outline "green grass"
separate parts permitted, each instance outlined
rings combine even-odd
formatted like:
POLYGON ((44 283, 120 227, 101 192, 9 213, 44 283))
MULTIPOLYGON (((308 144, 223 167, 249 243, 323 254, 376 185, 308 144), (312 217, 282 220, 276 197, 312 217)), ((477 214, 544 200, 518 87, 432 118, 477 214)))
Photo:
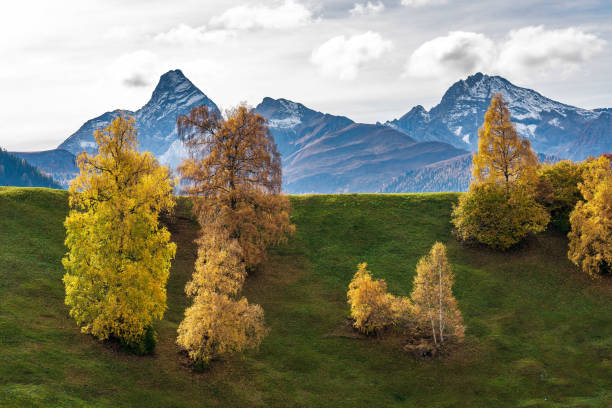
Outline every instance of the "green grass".
POLYGON ((263 306, 270 332, 260 349, 214 363, 211 372, 196 374, 186 368, 173 339, 187 301, 182 291, 196 253, 192 241, 198 233, 184 208, 169 225, 179 249, 168 286, 168 311, 157 327, 160 339, 155 357, 139 357, 119 352, 79 332, 64 307, 61 258, 64 252, 62 223, 67 211, 67 194, 59 190, 0 188, 0 406, 132 406, 165 407, 215 406, 230 407, 362 407, 604 407, 612 405, 612 289, 610 280, 593 281, 575 269, 566 257, 567 241, 563 235, 551 231, 533 238, 520 248, 506 253, 460 246, 450 235, 449 213, 457 194, 292 196, 297 233, 285 246, 272 250, 269 262, 247 280, 245 295, 263 306), (408 295, 417 261, 436 240, 446 243, 456 276, 455 292, 467 326, 466 341, 460 348, 442 359, 416 361, 388 340, 346 338, 346 288, 359 262, 366 261, 376 277, 386 279, 393 294, 408 295))

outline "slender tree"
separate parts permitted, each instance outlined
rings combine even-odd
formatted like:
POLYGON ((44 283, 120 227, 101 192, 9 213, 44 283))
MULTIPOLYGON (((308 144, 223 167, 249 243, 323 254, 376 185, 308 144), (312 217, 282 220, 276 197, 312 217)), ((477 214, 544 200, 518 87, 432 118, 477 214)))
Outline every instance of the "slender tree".
POLYGON ((435 345, 439 345, 449 340, 461 340, 464 335, 463 320, 452 291, 452 287, 454 283, 454 277, 447 259, 445 246, 441 243, 436 242, 428 255, 420 259, 417 265, 417 274, 414 280, 411 297, 416 318, 423 327, 430 326, 431 334, 435 345))
POLYGON ((531 149, 529 141, 520 138, 510 120, 510 113, 501 95, 496 93, 485 116, 484 126, 479 130, 479 148, 473 159, 473 179, 468 192, 460 197, 458 205, 454 207, 452 221, 456 228, 456 234, 459 239, 466 241, 477 241, 498 249, 506 249, 519 242, 531 232, 539 232, 544 230, 550 219, 548 212, 536 199, 537 171, 537 157, 531 149))
POLYGON ((102 339, 117 338, 130 345, 138 345, 154 321, 162 318, 166 307, 166 284, 172 259, 176 249, 175 244, 170 242, 170 233, 158 222, 159 212, 171 210, 175 204, 172 196, 173 184, 168 168, 161 166, 150 153, 137 152, 137 133, 134 126, 134 119, 119 116, 107 128, 97 130, 94 135, 100 152, 94 157, 84 153, 77 159, 81 174, 70 185, 70 212, 65 222, 68 252, 62 261, 67 273, 63 279, 66 291, 65 303, 70 307, 70 314, 84 331, 102 339))
POLYGON ((612 170, 610 161, 606 156, 602 156, 597 159, 586 163, 582 181, 578 186, 585 201, 579 201, 570 215, 571 230, 569 234, 569 247, 568 258, 583 270, 593 277, 612 273, 612 170))
POLYGON ((523 184, 534 183, 537 178, 537 156, 533 151, 528 140, 520 138, 511 119, 510 112, 501 94, 494 94, 490 106, 485 115, 483 127, 479 129, 479 140, 478 151, 473 157, 473 177, 478 182, 488 182, 501 183, 504 187, 508 197, 513 184, 519 182, 523 184))
POLYGON ((281 192, 281 160, 264 118, 243 105, 229 112, 226 121, 203 106, 192 109, 189 115, 180 116, 177 121, 178 133, 191 152, 191 156, 182 163, 179 169, 188 193, 194 200, 195 210, 201 221, 217 216, 231 239, 236 239, 241 247, 247 268, 255 266, 266 258, 266 247, 282 242, 294 229, 289 220, 290 208, 289 201, 281 192))

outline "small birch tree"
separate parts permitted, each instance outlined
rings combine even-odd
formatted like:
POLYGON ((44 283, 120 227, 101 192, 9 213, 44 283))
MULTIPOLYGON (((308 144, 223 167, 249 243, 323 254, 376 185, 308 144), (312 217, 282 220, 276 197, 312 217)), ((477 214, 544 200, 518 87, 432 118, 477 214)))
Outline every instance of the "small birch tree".
POLYGON ((422 328, 429 327, 435 346, 440 345, 449 340, 462 340, 464 336, 463 320, 452 292, 454 277, 446 255, 446 248, 442 243, 436 242, 432 248, 429 254, 420 259, 417 265, 417 274, 414 280, 411 297, 414 309, 414 314, 417 321, 422 328))

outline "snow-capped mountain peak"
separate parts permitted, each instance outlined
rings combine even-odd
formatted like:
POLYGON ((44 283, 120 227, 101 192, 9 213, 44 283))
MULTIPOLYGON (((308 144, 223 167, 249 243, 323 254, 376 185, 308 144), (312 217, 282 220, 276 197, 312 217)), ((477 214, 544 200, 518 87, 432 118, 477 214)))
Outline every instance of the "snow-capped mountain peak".
POLYGON ((150 151, 160 158, 161 162, 175 168, 186 154, 176 130, 176 119, 179 115, 188 113, 193 107, 205 105, 215 112, 220 113, 217 105, 195 86, 180 70, 176 69, 163 74, 153 92, 149 101, 137 111, 123 111, 115 110, 88 121, 78 130, 61 144, 58 148, 67 150, 76 155, 83 151, 94 153, 98 150, 92 134, 95 130, 106 126, 122 112, 135 117, 139 141, 139 148, 144 151, 150 151))
POLYGON ((583 158, 592 153, 588 148, 568 152, 568 146, 587 128, 587 124, 597 119, 605 110, 591 110, 574 107, 550 99, 531 89, 519 87, 499 76, 491 76, 481 73, 477 73, 453 84, 446 92, 438 105, 426 112, 421 106, 415 107, 399 119, 386 122, 385 125, 395 128, 418 140, 436 140, 446 142, 458 147, 473 150, 477 148, 477 132, 483 121, 484 115, 494 94, 501 93, 508 105, 518 133, 523 137, 530 139, 535 149, 541 152, 579 159, 583 158))

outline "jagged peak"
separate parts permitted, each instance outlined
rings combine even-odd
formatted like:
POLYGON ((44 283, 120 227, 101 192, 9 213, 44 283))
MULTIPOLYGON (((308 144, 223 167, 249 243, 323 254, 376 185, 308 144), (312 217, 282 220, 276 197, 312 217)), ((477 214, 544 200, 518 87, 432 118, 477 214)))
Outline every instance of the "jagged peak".
POLYGON ((308 108, 302 104, 288 99, 282 98, 275 99, 270 97, 264 97, 261 103, 257 105, 256 110, 263 113, 267 116, 300 116, 306 112, 317 112, 308 108))
POLYGON ((175 69, 167 72, 162 75, 161 76, 158 85, 166 83, 174 83, 174 84, 186 81, 190 82, 180 69, 175 69))
POLYGON ((186 91, 195 91, 202 93, 183 73, 180 69, 176 69, 167 72, 161 76, 157 85, 153 92, 151 99, 154 100, 166 98, 168 95, 176 93, 182 93, 186 91))

